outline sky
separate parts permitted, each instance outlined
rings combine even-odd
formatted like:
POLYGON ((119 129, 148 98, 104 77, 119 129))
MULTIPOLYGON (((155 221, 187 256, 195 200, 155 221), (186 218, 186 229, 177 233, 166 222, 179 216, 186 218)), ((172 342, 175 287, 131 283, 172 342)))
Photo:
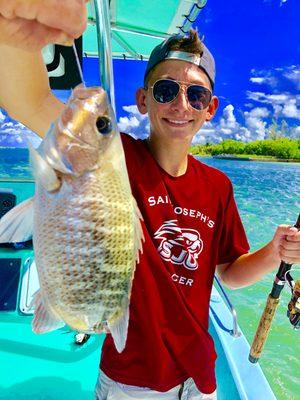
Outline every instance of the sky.
MULTIPOLYGON (((248 142, 254 140, 267 138, 274 119, 286 136, 300 138, 300 31, 299 26, 300 0, 231 0, 226 2, 222 0, 208 0, 193 26, 197 28, 206 45, 215 57, 217 73, 216 77, 215 94, 220 98, 220 106, 213 121, 205 124, 195 137, 194 143, 219 142, 226 139, 234 139, 248 142)), ((149 122, 147 116, 140 115, 135 105, 135 89, 142 84, 146 62, 116 60, 114 64, 117 111, 117 115, 120 129, 137 137, 145 137, 149 131, 149 122)), ((28 129, 12 120, 0 108, 0 146, 27 147, 28 138, 36 144, 38 140, 28 129)))

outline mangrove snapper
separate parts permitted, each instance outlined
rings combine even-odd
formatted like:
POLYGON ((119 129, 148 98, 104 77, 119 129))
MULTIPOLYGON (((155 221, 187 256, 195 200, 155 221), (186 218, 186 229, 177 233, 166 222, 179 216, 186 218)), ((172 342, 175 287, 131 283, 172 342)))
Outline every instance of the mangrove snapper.
POLYGON ((50 331, 66 324, 79 332, 96 333, 108 331, 112 334, 118 352, 124 349, 127 336, 130 296, 135 267, 143 238, 140 220, 141 216, 131 192, 120 135, 104 90, 100 88, 87 88, 80 86, 74 90, 65 110, 49 131, 38 150, 31 149, 31 160, 36 181, 36 191, 33 202, 29 199, 4 216, 0 224, 0 241, 19 241, 29 239, 22 231, 28 229, 28 222, 21 223, 18 231, 8 228, 16 223, 15 216, 25 215, 24 208, 29 213, 33 205, 33 239, 36 263, 40 285, 40 290, 35 297, 35 313, 33 323, 33 330, 38 333, 50 331))

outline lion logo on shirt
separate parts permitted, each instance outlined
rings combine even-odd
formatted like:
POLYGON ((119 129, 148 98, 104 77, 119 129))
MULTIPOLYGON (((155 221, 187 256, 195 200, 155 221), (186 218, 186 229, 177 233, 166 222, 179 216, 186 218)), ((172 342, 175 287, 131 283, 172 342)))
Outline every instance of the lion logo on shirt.
POLYGON ((158 252, 163 260, 170 262, 176 265, 181 265, 190 270, 196 270, 198 266, 197 260, 199 255, 203 249, 203 242, 198 231, 193 229, 185 228, 180 228, 177 223, 177 220, 168 220, 154 233, 154 238, 160 240, 160 244, 158 248, 158 252))

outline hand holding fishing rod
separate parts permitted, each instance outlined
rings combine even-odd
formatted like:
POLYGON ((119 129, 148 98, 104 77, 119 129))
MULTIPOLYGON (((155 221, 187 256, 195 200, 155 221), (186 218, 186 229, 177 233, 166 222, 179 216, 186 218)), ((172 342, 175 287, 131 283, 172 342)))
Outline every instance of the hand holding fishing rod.
MULTIPOLYGON (((256 363, 259 359, 268 336, 271 326, 273 318, 280 300, 280 295, 283 288, 287 279, 291 284, 292 279, 289 273, 291 269, 292 265, 283 261, 281 261, 280 265, 275 278, 271 292, 268 297, 267 302, 254 338, 251 348, 249 358, 249 362, 256 363)), ((300 213, 296 223, 294 226, 300 230, 300 213)), ((298 301, 295 297, 294 301, 290 302, 292 309, 294 302, 298 301)))

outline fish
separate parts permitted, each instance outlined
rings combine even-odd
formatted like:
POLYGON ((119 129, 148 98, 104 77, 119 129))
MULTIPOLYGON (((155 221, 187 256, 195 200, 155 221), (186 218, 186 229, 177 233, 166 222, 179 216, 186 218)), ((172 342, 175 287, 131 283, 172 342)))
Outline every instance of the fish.
POLYGON ((74 89, 65 109, 57 121, 53 124, 37 150, 30 147, 30 157, 36 184, 34 198, 25 201, 7 213, 0 222, 0 241, 28 240, 28 221, 32 219, 32 234, 36 266, 41 287, 35 298, 35 308, 32 326, 35 333, 43 333, 58 329, 66 324, 74 330, 87 333, 96 333, 107 332, 112 335, 116 348, 120 352, 124 350, 128 331, 130 298, 136 266, 139 262, 143 241, 142 216, 132 194, 120 134, 106 92, 100 87, 85 87, 81 85, 74 89), (16 219, 20 228, 9 229, 10 225, 16 227, 16 219), (23 230, 27 232, 25 237, 21 235, 23 230))

